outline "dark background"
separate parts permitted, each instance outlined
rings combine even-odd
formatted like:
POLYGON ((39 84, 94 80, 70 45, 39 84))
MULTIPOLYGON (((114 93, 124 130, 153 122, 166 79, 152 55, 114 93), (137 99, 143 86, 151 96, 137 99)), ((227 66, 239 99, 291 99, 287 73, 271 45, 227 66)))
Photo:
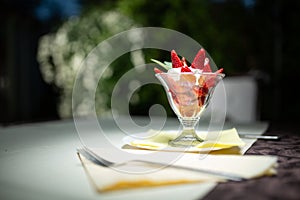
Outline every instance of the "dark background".
POLYGON ((210 54, 216 63, 220 65, 226 70, 226 75, 238 75, 251 74, 255 76, 259 84, 259 107, 261 120, 268 120, 274 123, 290 123, 297 122, 300 118, 300 109, 298 97, 298 85, 300 44, 299 40, 300 30, 300 1, 294 0, 245 0, 235 1, 225 0, 187 1, 169 0, 155 1, 135 0, 127 1, 117 0, 113 1, 81 0, 62 1, 58 0, 0 0, 0 15, 1 19, 0 42, 0 122, 3 126, 18 123, 51 120, 56 120, 60 118, 57 111, 60 93, 60 88, 54 85, 48 84, 43 80, 36 57, 39 38, 43 35, 55 31, 64 21, 73 16, 80 16, 87 12, 94 7, 98 7, 107 9, 114 8, 131 18, 142 26, 154 26, 174 29, 188 35, 198 41, 210 54))

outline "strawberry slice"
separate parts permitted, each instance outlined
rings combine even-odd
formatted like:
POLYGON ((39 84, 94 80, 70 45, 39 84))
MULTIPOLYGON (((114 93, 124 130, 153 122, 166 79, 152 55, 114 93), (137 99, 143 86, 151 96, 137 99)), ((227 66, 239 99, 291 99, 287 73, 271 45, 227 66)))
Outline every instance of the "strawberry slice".
POLYGON ((182 68, 181 66, 181 72, 191 72, 191 71, 187 66, 183 66, 182 68))
POLYGON ((192 68, 200 69, 202 70, 204 66, 204 62, 206 57, 205 50, 202 48, 201 48, 196 55, 191 65, 192 68))
POLYGON ((209 59, 207 58, 205 58, 203 70, 203 72, 212 72, 209 62, 209 59))
POLYGON ((205 103, 206 96, 205 95, 198 98, 198 104, 200 107, 204 105, 205 103))
POLYGON ((225 70, 222 68, 221 68, 215 72, 218 74, 221 73, 225 70))
POLYGON ((185 57, 182 57, 181 61, 184 67, 188 67, 185 57))
POLYGON ((209 88, 214 86, 215 85, 215 81, 217 74, 219 74, 223 72, 223 68, 221 68, 218 70, 213 74, 209 77, 207 77, 206 83, 209 88))
POLYGON ((205 82, 202 86, 194 86, 193 91, 194 89, 195 95, 196 95, 198 100, 198 104, 200 107, 203 106, 203 105, 205 102, 206 97, 209 91, 209 89, 207 85, 206 84, 205 82))
POLYGON ((179 104, 179 100, 175 93, 171 90, 168 91, 171 93, 172 99, 173 99, 175 103, 179 104))
POLYGON ((162 73, 164 72, 159 69, 155 67, 154 70, 155 73, 162 73))
POLYGON ((172 50, 171 52, 171 56, 172 66, 174 68, 178 68, 183 66, 183 64, 175 51, 176 50, 172 50))

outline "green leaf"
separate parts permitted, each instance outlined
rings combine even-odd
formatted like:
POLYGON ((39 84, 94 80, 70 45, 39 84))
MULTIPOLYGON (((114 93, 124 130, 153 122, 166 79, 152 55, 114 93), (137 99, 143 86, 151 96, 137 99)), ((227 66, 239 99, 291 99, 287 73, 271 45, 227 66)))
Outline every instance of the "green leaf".
POLYGON ((167 70, 168 70, 172 68, 172 63, 171 65, 167 64, 165 64, 159 61, 154 59, 149 59, 152 61, 161 66, 167 70))
POLYGON ((164 64, 170 67, 171 69, 172 67, 172 62, 164 61, 164 64))

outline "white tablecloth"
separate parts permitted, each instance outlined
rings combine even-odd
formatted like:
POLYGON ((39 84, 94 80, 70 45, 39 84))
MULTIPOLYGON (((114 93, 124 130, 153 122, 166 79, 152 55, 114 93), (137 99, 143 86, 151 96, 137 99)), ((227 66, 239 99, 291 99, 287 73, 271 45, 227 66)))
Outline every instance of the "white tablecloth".
MULTIPOLYGON (((200 189, 209 191, 215 187, 214 183, 209 183, 200 187, 196 184, 181 185, 166 187, 134 190, 123 192, 116 192, 108 194, 99 194, 91 187, 90 183, 76 154, 76 148, 82 146, 73 121, 74 120, 65 120, 41 123, 37 123, 20 125, 4 127, 0 127, 0 199, 20 199, 24 200, 43 199, 65 199, 135 199, 139 198, 144 199, 190 199, 201 198, 200 193, 200 189)), ((110 135, 110 139, 114 141, 115 145, 121 145, 121 138, 125 136, 123 134, 110 119, 101 124, 110 135)), ((243 132, 260 134, 267 128, 266 124, 257 123, 249 125, 237 126, 243 132)), ((165 126, 171 128, 173 127, 178 128, 178 123, 177 119, 169 119, 165 126)), ((89 119, 82 119, 80 123, 89 128, 89 119)), ((97 131, 92 128, 86 131, 92 133, 97 131)), ((143 117, 140 121, 145 121, 143 117)))

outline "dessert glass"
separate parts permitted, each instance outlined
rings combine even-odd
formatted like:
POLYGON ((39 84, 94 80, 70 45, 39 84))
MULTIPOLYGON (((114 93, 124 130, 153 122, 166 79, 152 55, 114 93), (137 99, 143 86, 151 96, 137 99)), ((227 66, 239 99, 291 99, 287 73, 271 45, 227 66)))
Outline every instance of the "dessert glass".
POLYGON ((205 72, 201 73, 184 72, 182 73, 157 73, 156 76, 163 86, 167 95, 168 100, 171 107, 174 112, 177 116, 182 126, 182 130, 178 137, 173 140, 169 140, 169 145, 175 147, 192 147, 197 145, 204 141, 203 139, 199 137, 196 133, 195 128, 199 120, 201 115, 205 109, 208 105, 215 88, 218 83, 223 79, 225 75, 221 73, 209 73, 205 72))

